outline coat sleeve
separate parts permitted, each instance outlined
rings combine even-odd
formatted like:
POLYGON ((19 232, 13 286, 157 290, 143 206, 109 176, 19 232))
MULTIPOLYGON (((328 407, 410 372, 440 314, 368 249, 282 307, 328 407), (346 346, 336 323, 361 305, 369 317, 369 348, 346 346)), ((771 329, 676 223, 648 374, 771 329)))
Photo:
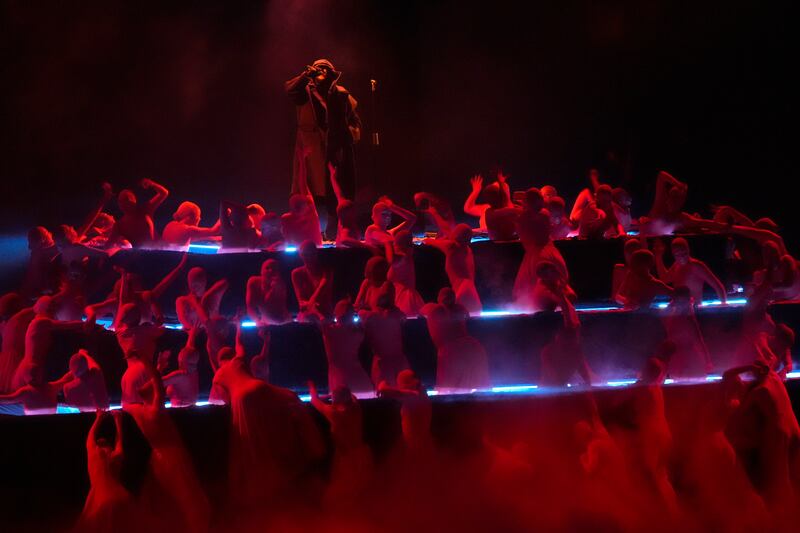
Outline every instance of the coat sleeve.
POLYGON ((306 88, 308 84, 308 79, 305 75, 305 73, 301 73, 301 74, 285 82, 285 89, 290 100, 296 105, 302 105, 308 101, 308 95, 306 91, 306 88))

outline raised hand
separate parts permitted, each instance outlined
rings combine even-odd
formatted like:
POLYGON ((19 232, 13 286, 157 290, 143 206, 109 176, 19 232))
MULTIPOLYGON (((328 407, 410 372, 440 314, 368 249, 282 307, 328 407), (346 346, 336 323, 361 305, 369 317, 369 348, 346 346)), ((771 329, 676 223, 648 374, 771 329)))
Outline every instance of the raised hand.
POLYGON ((471 185, 473 190, 473 192, 478 192, 483 189, 482 188, 483 179, 482 175, 478 174, 473 176, 470 180, 471 185))

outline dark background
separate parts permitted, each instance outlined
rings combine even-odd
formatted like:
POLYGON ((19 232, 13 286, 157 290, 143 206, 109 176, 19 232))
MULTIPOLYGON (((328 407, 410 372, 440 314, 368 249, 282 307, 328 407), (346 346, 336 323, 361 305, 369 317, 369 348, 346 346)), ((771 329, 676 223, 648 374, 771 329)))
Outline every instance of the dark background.
POLYGON ((118 191, 149 175, 167 185, 173 194, 159 213, 158 227, 163 227, 180 200, 193 199, 204 209, 204 223, 213 223, 218 198, 260 203, 279 212, 286 208, 294 132, 294 111, 283 93, 283 82, 317 57, 328 57, 344 74, 341 81, 360 101, 366 136, 358 148, 359 181, 408 204, 413 191, 424 188, 446 195, 458 209, 469 191, 468 176, 501 164, 511 175, 512 189, 552 183, 570 203, 582 185, 587 167, 598 164, 612 184, 630 188, 640 213, 649 207, 656 170, 664 168, 690 184, 689 208, 706 213, 709 202, 731 202, 756 217, 772 215, 792 239, 795 196, 785 192, 794 176, 794 87, 788 82, 796 68, 796 54, 790 52, 790 15, 781 8, 754 2, 599 1, 569 0, 550 4, 446 1, 367 2, 358 0, 242 2, 2 1, 0 102, 2 117, 0 165, 0 234, 19 234, 33 224, 79 223, 99 193, 99 182, 108 178, 118 191), (378 153, 363 141, 377 124, 383 143, 378 153), (370 104, 369 78, 378 79, 377 107, 370 104))

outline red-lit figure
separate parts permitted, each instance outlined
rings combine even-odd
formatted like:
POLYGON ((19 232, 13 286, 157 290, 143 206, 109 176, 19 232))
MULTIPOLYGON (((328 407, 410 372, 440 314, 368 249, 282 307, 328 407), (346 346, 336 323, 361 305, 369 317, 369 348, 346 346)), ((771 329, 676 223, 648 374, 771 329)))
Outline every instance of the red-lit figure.
POLYGON ((544 207, 543 197, 538 189, 532 188, 525 192, 524 207, 518 221, 518 231, 519 237, 525 251, 514 285, 512 294, 515 306, 519 309, 525 311, 533 309, 531 298, 537 280, 536 269, 540 261, 545 260, 555 264, 561 272, 564 279, 568 279, 568 273, 565 261, 551 239, 551 232, 550 215, 544 207))
POLYGON ((301 172, 296 175, 295 185, 298 189, 289 197, 289 211, 281 216, 281 227, 286 245, 298 246, 305 241, 311 241, 317 246, 322 245, 322 236, 319 218, 314 198, 306 181, 306 172, 301 172))
POLYGON ((200 227, 201 215, 200 207, 195 203, 188 201, 183 201, 173 215, 173 220, 166 225, 162 233, 162 240, 165 244, 173 246, 184 247, 188 246, 192 241, 206 239, 220 234, 220 225, 219 221, 211 227, 200 227))
POLYGON ((675 345, 675 350, 670 359, 668 369, 671 378, 694 378, 703 377, 713 370, 713 364, 698 322, 695 315, 694 304, 690 289, 684 286, 677 286, 673 293, 671 302, 662 321, 668 338, 675 345))
POLYGON ((378 394, 383 397, 393 398, 401 401, 401 420, 403 437, 406 448, 411 452, 417 454, 424 454, 432 451, 433 445, 431 435, 432 405, 425 389, 419 379, 412 370, 406 369, 397 374, 396 385, 391 385, 385 381, 380 383, 378 387, 378 394))
POLYGON ((664 245, 660 240, 656 240, 653 248, 657 272, 660 280, 675 287, 683 286, 688 288, 695 305, 701 304, 703 299, 703 291, 704 285, 708 285, 715 291, 720 302, 727 303, 725 287, 704 262, 691 257, 688 242, 684 239, 679 237, 674 239, 671 244, 671 249, 674 260, 673 264, 668 268, 665 267, 663 259, 664 251, 664 245))
POLYGON ((44 378, 44 368, 38 367, 26 367, 22 372, 18 372, 18 380, 20 385, 14 392, 7 394, 0 394, 0 404, 22 404, 25 415, 55 414, 57 409, 57 395, 62 389, 64 384, 72 380, 72 376, 69 372, 57 381, 47 382, 44 378))
POLYGON ((310 241, 304 241, 299 248, 299 254, 304 266, 295 268, 291 274, 292 283, 299 308, 298 321, 304 322, 322 320, 331 315, 333 304, 332 296, 333 286, 333 272, 321 264, 318 255, 318 251, 314 243, 310 241))
POLYGON ((381 294, 387 281, 387 277, 389 269, 389 264, 386 259, 380 256, 370 257, 366 264, 364 275, 365 278, 360 287, 355 303, 355 309, 377 310, 377 301, 381 294))
POLYGON ((260 275, 250 277, 247 282, 246 297, 246 306, 249 317, 259 326, 278 325, 290 322, 292 318, 287 306, 287 288, 280 271, 280 265, 276 259, 269 259, 262 263, 260 275))
POLYGON ((482 304, 475 285, 475 267, 473 254, 470 245, 472 237, 472 229, 465 224, 458 224, 447 239, 429 239, 424 242, 434 246, 445 254, 445 268, 451 287, 455 293, 456 302, 464 307, 470 314, 479 314, 482 310, 482 304))
POLYGON ((331 403, 327 403, 320 398, 314 382, 308 382, 311 404, 323 415, 330 425, 331 438, 334 446, 334 453, 330 475, 330 482, 326 495, 326 503, 335 507, 349 500, 355 504, 361 503, 363 495, 359 493, 365 489, 372 473, 372 453, 363 438, 363 418, 359 402, 346 386, 339 386, 330 392, 331 403))
POLYGON ((614 297, 616 302, 629 309, 648 308, 657 296, 672 296, 673 289, 653 276, 651 272, 655 265, 654 254, 645 248, 634 252, 631 257, 627 273, 614 297))
POLYGON ((198 372, 199 352, 196 346, 196 336, 198 329, 189 329, 186 345, 178 352, 178 369, 163 376, 162 380, 168 398, 172 407, 191 407, 197 403, 199 392, 199 377, 198 372))
POLYGON ((387 246, 391 246, 394 237, 400 230, 410 230, 414 225, 416 221, 416 215, 412 212, 401 207, 396 204, 388 197, 384 196, 372 207, 372 224, 368 226, 365 232, 365 243, 381 250, 385 250, 387 246), (391 228, 389 227, 391 223, 393 213, 403 218, 403 222, 391 228))
POLYGON ((579 376, 585 386, 589 386, 592 382, 591 371, 583 353, 580 320, 572 302, 570 293, 562 283, 553 286, 553 297, 559 298, 557 304, 561 309, 563 325, 548 345, 542 348, 540 355, 542 384, 549 386, 563 386, 569 384, 575 375, 579 376))
POLYGON ((328 214, 326 229, 329 238, 333 239, 332 233, 336 226, 336 201, 326 171, 328 163, 335 168, 339 184, 345 196, 355 199, 356 187, 356 172, 353 145, 360 140, 361 132, 361 122, 357 112, 357 101, 339 82, 341 74, 328 59, 318 59, 300 74, 285 83, 286 91, 297 112, 297 134, 295 148, 293 193, 300 192, 301 181, 308 184, 307 188, 319 201, 323 200, 328 214))
POLYGON ((332 391, 343 386, 354 392, 359 393, 373 392, 374 386, 359 360, 359 351, 365 338, 365 332, 363 327, 356 319, 355 309, 347 298, 337 302, 334 313, 335 321, 327 321, 321 324, 323 338, 328 364, 328 390, 332 391))
POLYGON ((118 205, 123 214, 115 223, 107 242, 107 246, 113 246, 123 240, 128 241, 133 247, 140 247, 155 244, 156 236, 153 220, 153 216, 158 207, 165 201, 169 194, 168 190, 163 186, 148 178, 143 178, 140 183, 142 188, 156 191, 154 196, 144 203, 139 203, 133 191, 126 189, 119 192, 118 197, 118 205))
POLYGON ((25 385, 30 376, 40 370, 44 373, 52 348, 55 334, 62 331, 68 331, 89 332, 96 328, 92 322, 72 321, 64 322, 56 320, 54 316, 55 310, 51 296, 42 296, 37 301, 33 308, 36 314, 29 324, 25 334, 25 345, 24 356, 17 368, 10 388, 17 389, 25 385))
POLYGON ((442 288, 438 296, 438 303, 429 303, 422 308, 421 313, 426 319, 430 336, 437 350, 436 390, 442 392, 447 392, 477 389, 488 389, 491 385, 487 353, 480 342, 469 334, 466 322, 469 317, 469 313, 466 308, 457 303, 454 291, 450 288, 442 288))
POLYGON ((24 300, 16 293, 9 293, 0 298, 0 338, 2 338, 2 345, 0 349, 0 393, 11 392, 13 378, 16 370, 25 355, 25 340, 26 332, 30 323, 35 318, 36 313, 32 307, 24 307, 24 300))
POLYGON ((396 307, 394 303, 395 297, 393 284, 385 283, 376 303, 377 307, 372 310, 362 310, 359 314, 360 321, 364 324, 367 339, 373 355, 371 373, 372 383, 378 383, 386 381, 393 386, 396 382, 396 377, 399 372, 410 367, 403 350, 402 333, 402 325, 405 320, 405 314, 396 307))
POLYGON ((395 303, 398 308, 405 313, 407 317, 416 317, 425 303, 416 289, 416 272, 414 262, 413 238, 410 231, 402 230, 395 235, 394 245, 391 258, 389 258, 390 266, 387 279, 394 284, 396 298, 395 303))
POLYGON ((84 350, 80 350, 69 359, 69 371, 74 379, 64 385, 63 392, 66 404, 76 408, 83 412, 93 412, 99 409, 104 410, 109 408, 109 400, 103 371, 95 360, 84 350))

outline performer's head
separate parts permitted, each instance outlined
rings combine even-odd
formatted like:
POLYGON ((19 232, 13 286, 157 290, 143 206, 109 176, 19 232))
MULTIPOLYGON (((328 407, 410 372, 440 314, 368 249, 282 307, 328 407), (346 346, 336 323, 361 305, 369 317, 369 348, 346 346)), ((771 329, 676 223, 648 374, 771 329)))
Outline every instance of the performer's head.
POLYGON ((298 216, 304 216, 308 214, 313 210, 312 205, 307 196, 300 194, 294 194, 290 196, 289 202, 290 212, 298 216))
POLYGON ((375 203, 372 210, 372 220, 375 225, 384 230, 386 230, 391 223, 392 213, 389 209, 386 203, 380 201, 375 203))
POLYGON ((456 295, 452 288, 448 287, 443 287, 439 292, 437 298, 438 303, 447 307, 450 307, 454 305, 456 301, 456 295))
POLYGON ((198 205, 189 201, 184 201, 179 206, 173 215, 173 220, 189 225, 195 226, 199 224, 201 219, 201 211, 198 205))
POLYGON ((317 263, 318 255, 318 251, 316 246, 314 242, 310 240, 306 240, 302 242, 299 248, 299 255, 304 264, 307 265, 312 264, 312 265, 317 263))
POLYGON ((678 237, 673 240, 671 244, 671 249, 675 262, 681 265, 685 265, 688 264, 691 258, 688 242, 683 237, 678 237))
POLYGON ((314 76, 314 80, 318 83, 323 83, 332 79, 335 69, 333 65, 329 60, 320 58, 316 60, 312 65, 316 70, 316 72, 314 76))
POLYGON ((137 206, 137 200, 134 192, 128 189, 123 189, 125 190, 120 191, 117 198, 119 207, 123 214, 134 214, 137 206))
POLYGON ((349 298, 345 298, 336 303, 334 310, 334 316, 337 322, 342 323, 352 323, 355 316, 354 306, 349 298))
POLYGON ((200 267, 194 267, 187 273, 187 283, 190 292, 198 296, 202 296, 207 288, 207 276, 205 270, 200 267))
POLYGON ((631 255, 630 264, 629 266, 632 272, 638 275, 643 276, 649 275, 651 270, 655 265, 655 261, 653 253, 649 250, 645 249, 641 249, 636 251, 631 255))
POLYGON ((385 258, 378 256, 373 256, 366 263, 364 276, 374 285, 381 285, 386 281, 389 269, 389 265, 385 258))
POLYGON ((260 273, 262 278, 266 279, 280 276, 280 272, 279 263, 274 259, 266 259, 262 264, 260 273))
POLYGON ((469 245, 471 241, 473 235, 471 227, 466 224, 461 223, 457 225, 453 230, 452 235, 453 240, 457 243, 463 246, 469 245))

